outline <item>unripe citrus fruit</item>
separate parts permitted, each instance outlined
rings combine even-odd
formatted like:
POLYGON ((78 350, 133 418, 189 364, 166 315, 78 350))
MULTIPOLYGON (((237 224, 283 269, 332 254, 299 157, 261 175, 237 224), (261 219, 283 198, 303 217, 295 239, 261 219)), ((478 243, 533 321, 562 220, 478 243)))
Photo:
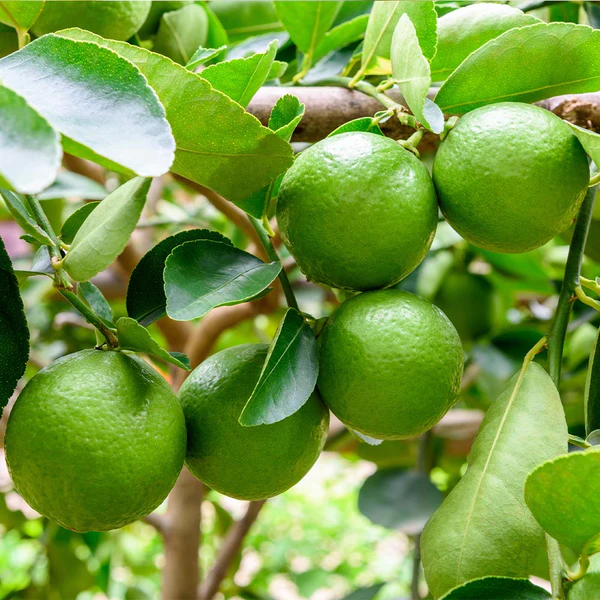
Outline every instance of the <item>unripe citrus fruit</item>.
POLYGON ((426 167, 411 153, 392 140, 373 133, 350 132, 326 138, 301 153, 284 177, 278 195, 277 218, 282 239, 306 276, 311 280, 338 288, 365 290, 390 286, 407 276, 423 259, 432 241, 437 223, 437 202, 432 182, 426 167))
POLYGON ((527 252, 541 246, 566 229, 571 224, 584 197, 589 180, 588 162, 583 147, 567 125, 553 113, 532 105, 511 102, 488 105, 463 115, 441 145, 434 160, 433 176, 442 212, 452 227, 468 241, 481 248, 496 252, 515 253, 527 252))
POLYGON ((400 290, 381 290, 360 294, 343 303, 330 318, 320 336, 320 364, 318 388, 327 406, 347 426, 359 432, 378 439, 401 439, 421 434, 437 423, 458 398, 463 367, 463 352, 460 339, 453 325, 440 309, 425 299, 400 290))
POLYGON ((78 531, 102 531, 121 527, 150 513, 164 500, 180 473, 185 455, 186 433, 183 412, 168 383, 152 368, 136 356, 113 351, 85 350, 62 358, 42 370, 30 380, 16 401, 8 422, 5 440, 6 459, 16 490, 38 512, 65 527, 78 531))
POLYGON ((300 481, 313 465, 323 449, 328 429, 329 413, 316 393, 293 415, 274 424, 246 427, 239 424, 238 419, 258 380, 267 355, 268 346, 263 344, 247 344, 224 350, 212 356, 195 369, 182 386, 179 396, 185 414, 188 433, 188 444, 186 464, 192 473, 212 489, 235 498, 249 500, 263 499, 280 494, 300 481))
POLYGON ((118 40, 127 40, 139 30, 148 16, 152 2, 145 0, 121 1, 103 0, 69 1, 52 0, 46 2, 42 11, 32 28, 33 33, 38 36, 64 29, 71 27, 78 27, 92 32, 106 38, 118 40))

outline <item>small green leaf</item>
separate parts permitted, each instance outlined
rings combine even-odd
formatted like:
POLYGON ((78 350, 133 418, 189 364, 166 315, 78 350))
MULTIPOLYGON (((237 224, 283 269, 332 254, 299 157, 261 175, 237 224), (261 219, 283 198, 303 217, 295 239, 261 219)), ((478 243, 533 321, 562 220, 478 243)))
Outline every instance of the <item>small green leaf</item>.
POLYGON ((138 221, 146 199, 151 180, 142 178, 134 178, 121 186, 107 196, 82 224, 76 234, 64 262, 64 268, 75 281, 87 281, 110 265, 124 249, 138 221))
POLYGON ((0 417, 21 376, 25 371, 29 353, 29 333, 22 300, 19 291, 18 285, 9 256, 6 251, 2 238, 0 236, 0 417))
POLYGON ((600 85, 600 32, 587 26, 568 23, 548 23, 541 23, 512 29, 491 40, 470 55, 446 81, 437 93, 436 102, 444 112, 461 114, 485 105, 502 101, 535 102, 552 96, 597 91, 600 85))
POLYGON ((574 452, 544 463, 531 472, 525 485, 525 499, 529 508, 542 528, 556 540, 581 554, 589 555, 600 551, 600 452, 598 448, 592 448, 583 452, 574 452))
POLYGON ((18 270, 14 270, 15 275, 20 283, 29 277, 41 275, 54 278, 55 271, 52 266, 51 259, 48 246, 40 246, 36 252, 33 260, 32 265, 28 271, 18 270))
POLYGON ((480 579, 476 579, 451 590, 448 594, 444 595, 440 600, 479 600, 483 599, 506 600, 544 600, 552 597, 546 590, 535 585, 526 579, 516 579, 505 577, 485 577, 480 579))
POLYGON ((89 305, 99 317, 112 326, 113 316, 111 307, 100 290, 92 283, 88 281, 80 283, 78 287, 78 293, 89 305))
POLYGON ((35 22, 39 16, 44 5, 44 1, 36 1, 32 0, 24 1, 15 1, 5 0, 0 3, 0 22, 10 26, 24 30, 28 30, 35 22))
POLYGON ((85 204, 70 215, 64 223, 61 230, 60 237, 65 244, 71 244, 75 236, 85 221, 94 209, 99 206, 100 202, 90 202, 85 204))
POLYGON ((227 48, 227 46, 221 46, 218 48, 204 48, 200 45, 194 53, 186 65, 186 69, 193 71, 200 66, 219 57, 227 48))
POLYGON ((269 128, 274 131, 282 140, 290 141, 294 131, 305 114, 305 105, 300 102, 296 96, 287 94, 278 99, 271 112, 268 124, 269 128))
POLYGON ((379 135, 384 135, 378 123, 371 117, 362 117, 357 119, 347 122, 336 129, 327 136, 329 137, 348 132, 367 132, 379 135))
POLYGON ((0 189, 0 195, 3 199, 9 211, 15 220, 24 231, 35 239, 39 243, 43 245, 53 245, 52 241, 42 228, 38 226, 28 210, 18 196, 9 190, 4 189, 0 189))
POLYGON ((173 320, 189 320, 201 317, 217 306, 238 304, 252 299, 265 291, 281 270, 281 263, 277 262, 265 263, 254 256, 224 243, 211 241, 191 241, 175 248, 167 259, 164 272, 165 292, 167 299, 167 313, 173 320))
POLYGON ((189 359, 179 353, 170 353, 160 347, 156 341, 151 336, 147 329, 141 325, 134 319, 127 317, 122 317, 117 320, 116 325, 120 348, 137 352, 142 352, 156 357, 164 361, 186 370, 190 370, 189 363, 189 359))
POLYGON ((314 391, 318 375, 318 353, 314 331, 297 310, 289 308, 272 342, 259 379, 239 418, 239 422, 244 426, 252 426, 275 423, 292 415, 304 405, 314 391))
POLYGON ((10 188, 18 192, 31 194, 40 192, 54 181, 62 158, 62 150, 58 134, 42 116, 27 103, 25 99, 10 89, 0 85, 0 152, 0 186, 10 188))
POLYGON ((105 198, 108 193, 104 187, 95 181, 86 177, 70 171, 61 170, 52 185, 36 195, 39 200, 46 200, 68 198, 81 198, 89 200, 101 200, 105 198))
POLYGON ((186 242, 197 240, 208 240, 232 245, 231 241, 217 232, 204 229, 193 229, 183 231, 162 240, 143 256, 131 274, 126 297, 127 314, 146 326, 166 314, 166 298, 164 290, 163 274, 167 258, 176 247, 186 242))
POLYGON ((565 121, 571 128, 573 132, 580 142, 586 152, 594 162, 596 164, 600 164, 600 135, 592 131, 585 129, 567 121, 565 121))
POLYGON ((206 43, 208 30, 208 17, 203 7, 193 4, 188 4, 177 10, 167 12, 162 15, 159 27, 154 42, 153 51, 167 56, 176 62, 182 64, 188 63, 196 50, 206 43))
POLYGON ((401 469, 382 469, 367 478, 360 490, 358 500, 358 507, 361 513, 370 519, 373 523, 411 535, 419 534, 430 517, 441 504, 443 499, 442 493, 432 483, 428 475, 415 471, 409 471, 401 469))
POLYGON ((369 15, 361 15, 335 27, 326 33, 321 41, 316 48, 313 55, 313 63, 317 62, 332 52, 343 48, 364 38, 367 25, 369 19, 369 15))
POLYGON ((0 60, 0 81, 21 96, 63 136, 63 148, 68 152, 118 170, 124 170, 145 176, 159 176, 168 171, 174 157, 174 141, 163 107, 143 76, 135 66, 115 53, 94 44, 48 34, 30 43, 20 50, 0 60))
POLYGON ((431 85, 431 76, 429 63, 421 49, 415 28, 407 14, 403 14, 400 19, 394 31, 391 48, 392 77, 400 89, 411 111, 426 128, 435 133, 441 133, 444 128, 444 115, 436 104, 427 98, 427 94, 431 85))

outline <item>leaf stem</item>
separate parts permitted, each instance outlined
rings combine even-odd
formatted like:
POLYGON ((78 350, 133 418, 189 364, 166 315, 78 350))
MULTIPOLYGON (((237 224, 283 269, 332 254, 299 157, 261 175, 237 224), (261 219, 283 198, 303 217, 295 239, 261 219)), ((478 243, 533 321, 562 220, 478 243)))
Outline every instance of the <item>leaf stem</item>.
MULTIPOLYGON (((261 221, 250 215, 248 216, 260 240, 269 260, 281 262, 280 258, 274 246, 270 237, 266 231, 261 221)), ((298 304, 290 282, 284 269, 282 268, 278 276, 288 305, 291 308, 299 310, 298 304)))
POLYGON ((580 285, 575 288, 575 293, 578 299, 587 305, 591 307, 600 312, 600 302, 586 295, 586 294, 580 285))

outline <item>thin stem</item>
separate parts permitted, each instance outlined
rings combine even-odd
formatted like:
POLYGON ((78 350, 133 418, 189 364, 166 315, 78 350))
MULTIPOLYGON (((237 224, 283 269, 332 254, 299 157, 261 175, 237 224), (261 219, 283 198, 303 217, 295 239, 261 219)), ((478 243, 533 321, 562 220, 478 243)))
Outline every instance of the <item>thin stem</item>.
POLYGON ((581 286, 577 286, 575 289, 575 293, 578 299, 585 304, 591 307, 600 312, 600 302, 594 299, 587 296, 581 286))
POLYGON ((600 295, 600 285, 597 280, 592 280, 582 277, 580 277, 580 282, 581 286, 593 291, 597 294, 600 295))
MULTIPOLYGON (((270 238, 261 222, 257 219, 249 215, 249 218, 257 234, 269 260, 280 262, 280 258, 270 238)), ((278 276, 288 305, 292 309, 300 310, 290 282, 284 269, 282 268, 278 276)))

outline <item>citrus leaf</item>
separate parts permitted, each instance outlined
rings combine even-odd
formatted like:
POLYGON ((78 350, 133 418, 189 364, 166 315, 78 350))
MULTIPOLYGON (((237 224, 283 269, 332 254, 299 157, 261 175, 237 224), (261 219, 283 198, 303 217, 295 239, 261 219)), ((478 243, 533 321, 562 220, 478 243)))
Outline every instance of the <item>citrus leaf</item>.
POLYGON ((251 426, 276 423, 292 415, 304 405, 314 391, 318 375, 318 353, 314 330, 306 322, 304 318, 296 309, 290 308, 286 313, 271 344, 259 379, 239 418, 240 425, 251 426))
POLYGON ((0 193, 8 209, 15 220, 24 231, 35 239, 39 243, 43 245, 53 245, 52 241, 43 229, 39 227, 19 197, 11 191, 4 189, 0 189, 0 193))
POLYGON ((79 294, 89 305, 99 317, 112 326, 113 316, 111 307, 100 290, 90 281, 79 283, 78 290, 79 294))
POLYGON ((490 40, 511 29, 532 24, 539 23, 539 19, 516 8, 504 4, 480 3, 465 6, 442 16, 438 21, 438 36, 437 51, 431 62, 431 73, 434 81, 441 81, 445 79, 473 52, 490 40))
POLYGON ((243 106, 247 106, 252 98, 268 78, 277 52, 278 43, 274 40, 269 46, 266 52, 261 54, 255 54, 247 58, 242 58, 225 61, 210 66, 203 70, 201 74, 202 78, 210 82, 212 86, 243 106))
POLYGON ((530 510, 542 528, 558 541, 579 553, 589 555, 600 551, 600 452, 596 447, 582 452, 575 452, 546 462, 533 470, 527 479, 525 490, 525 499, 530 510))
POLYGON ((341 600, 372 600, 376 597, 380 590, 384 587, 385 583, 379 583, 372 586, 366 587, 362 587, 355 590, 348 595, 341 600))
POLYGON ((590 355, 588 370, 585 387, 584 399, 586 432, 588 435, 592 432, 600 428, 600 343, 597 342, 600 337, 600 331, 599 331, 590 355))
POLYGON ((137 352, 142 352, 156 357, 164 361, 186 370, 190 371, 189 362, 186 356, 179 353, 170 353, 160 347, 147 330, 134 319, 127 317, 122 317, 117 320, 116 325, 120 348, 137 352))
POLYGON ((367 24, 369 19, 369 15, 360 15, 333 28, 325 34, 313 53, 313 63, 317 62, 332 52, 343 48, 352 43, 357 42, 364 38, 367 24))
POLYGON ((28 30, 32 26, 39 16, 44 5, 44 1, 37 1, 31 0, 25 1, 11 1, 9 0, 0 2, 0 22, 10 26, 24 30, 28 30))
POLYGON ((215 13, 207 3, 201 4, 207 15, 208 21, 208 32, 206 44, 209 47, 217 48, 221 46, 228 46, 229 42, 229 36, 215 13))
POLYGON ((441 87, 435 100, 444 112, 461 114, 488 104, 503 101, 535 102, 552 96, 597 91, 600 87, 600 32, 587 26, 568 23, 547 23, 536 24, 510 30, 485 44, 469 56, 441 87))
POLYGON ((282 29, 282 25, 277 17, 272 1, 229 1, 225 2, 212 2, 211 7, 227 32, 231 42, 236 42, 268 32, 282 29))
POLYGON ((175 320, 191 320, 202 316, 217 306, 238 304, 252 299, 265 291, 281 270, 281 263, 277 262, 265 263, 256 257, 222 242, 200 240, 187 242, 175 248, 167 259, 164 272, 165 292, 167 300, 167 315, 175 320))
POLYGON ((227 48, 227 46, 221 46, 218 48, 204 48, 200 45, 194 53, 186 65, 186 69, 193 71, 200 66, 219 57, 227 48))
POLYGON ((25 271, 21 270, 13 270, 19 283, 28 278, 29 277, 42 275, 53 279, 55 272, 52 266, 51 259, 48 246, 40 246, 35 254, 32 265, 29 270, 25 271))
POLYGON ((175 136, 177 148, 175 161, 172 167, 173 172, 216 191, 232 201, 242 200, 271 182, 274 178, 290 166, 293 161, 293 152, 291 146, 277 136, 225 95, 213 89, 207 81, 164 57, 126 43, 110 41, 81 30, 72 29, 61 32, 61 35, 91 40, 108 47, 137 65, 155 90, 164 105, 175 136))
POLYGON ((416 535, 420 533, 430 517, 441 504, 444 496, 432 483, 428 475, 420 472, 401 469, 381 469, 366 479, 359 492, 358 503, 359 511, 374 523, 390 529, 396 529, 408 535, 416 535))
POLYGON ((294 131, 305 114, 305 105, 301 103, 296 96, 287 94, 278 99, 271 112, 268 125, 271 130, 275 131, 278 136, 286 141, 290 141, 294 131))
POLYGON ((425 527, 421 541, 422 559, 427 581, 433 596, 438 597, 464 582, 481 577, 494 575, 520 578, 529 576, 533 561, 544 542, 543 532, 527 508, 524 499, 525 481, 530 471, 544 461, 555 457, 567 451, 567 428, 560 396, 549 376, 539 364, 531 363, 520 380, 516 374, 488 410, 473 445, 466 473, 425 527))
POLYGON ((565 121, 571 128, 573 132, 580 142, 586 152, 594 162, 596 165, 600 164, 600 135, 592 131, 585 129, 567 121, 565 121))
POLYGON ((75 235, 69 251, 64 261, 64 268, 75 281, 87 281, 110 265, 124 249, 138 221, 146 199, 151 180, 147 178, 134 178, 121 186, 106 197, 83 222, 75 235))
POLYGON ((49 34, 37 39, 18 51, 0 60, 0 78, 4 84, 19 94, 63 136, 63 147, 68 152, 100 163, 107 167, 131 172, 145 176, 158 176, 167 172, 173 161, 174 142, 164 109, 145 79, 135 66, 115 53, 94 44, 49 34))
POLYGON ((54 181, 62 158, 62 150, 58 134, 43 117, 27 103, 25 99, 10 89, 0 85, 0 152, 0 186, 10 188, 21 193, 33 194, 41 191, 54 181))
POLYGON ((11 262, 1 237, 0 238, 0 417, 21 376, 25 371, 29 353, 29 332, 24 312, 24 308, 11 262))
POLYGON ((417 119, 428 129, 435 133, 441 133, 444 128, 444 115, 436 104, 427 98, 427 94, 431 85, 431 76, 429 63, 421 49, 415 28, 407 14, 403 14, 398 22, 393 35, 391 49, 392 76, 402 93, 408 106, 417 119))
POLYGON ((586 574, 581 578, 568 587, 567 596, 568 600, 595 600, 600 588, 600 554, 596 554, 590 558, 590 566, 586 574))
POLYGON ((197 240, 209 240, 232 245, 230 240, 217 232, 204 229, 192 229, 177 233, 162 240, 143 256, 133 271, 130 278, 126 298, 127 314, 146 326, 166 314, 166 298, 164 290, 163 274, 167 258, 176 247, 186 242, 197 240))
POLYGON ((336 129, 327 136, 328 137, 348 132, 367 132, 379 135, 384 135, 379 125, 373 117, 361 117, 347 122, 336 129))
POLYGON ((100 202, 92 202, 85 204, 70 215, 64 223, 61 230, 60 236, 62 241, 66 244, 71 244, 75 236, 84 222, 94 209, 99 206, 100 202))
POLYGON ((39 200, 44 200, 68 198, 83 198, 89 200, 101 200, 109 194, 102 185, 93 180, 86 177, 70 171, 60 170, 53 184, 36 195, 39 200))
POLYGON ((454 589, 444 596, 439 600, 479 600, 486 598, 497 600, 544 600, 552 597, 546 590, 535 585, 526 579, 516 579, 505 577, 483 577, 469 582, 454 589))

